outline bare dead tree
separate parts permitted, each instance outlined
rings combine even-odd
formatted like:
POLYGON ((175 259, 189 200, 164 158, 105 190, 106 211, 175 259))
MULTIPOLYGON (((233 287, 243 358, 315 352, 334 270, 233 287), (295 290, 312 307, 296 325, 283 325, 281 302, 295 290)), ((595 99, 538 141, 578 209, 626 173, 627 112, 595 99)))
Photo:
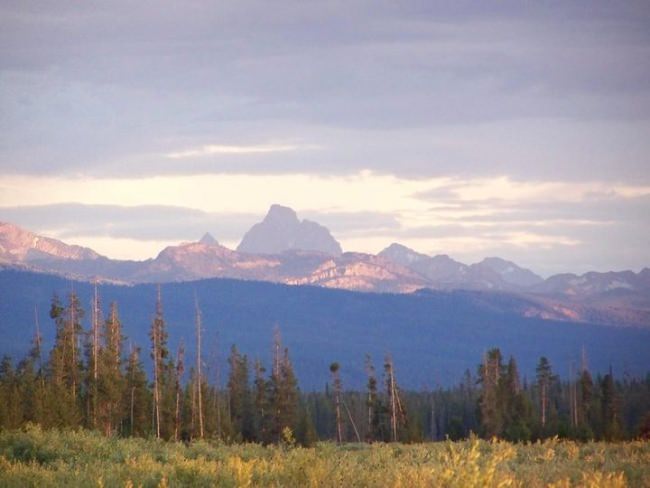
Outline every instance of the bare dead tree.
POLYGON ((330 370, 332 377, 334 393, 335 407, 336 419, 336 423, 337 443, 340 444, 343 442, 342 429, 341 415, 340 408, 341 399, 340 399, 342 387, 341 382, 339 371, 340 369, 339 363, 335 362, 330 365, 330 370))
POLYGON ((93 427, 97 427, 97 406, 98 386, 99 368, 98 370, 99 356, 99 300, 97 284, 97 280, 94 281, 94 292, 92 304, 92 331, 92 350, 93 372, 92 406, 92 419, 93 427))
POLYGON ((385 365, 386 381, 388 393, 390 415, 391 435, 391 440, 396 443, 398 439, 398 425, 405 423, 405 412, 399 397, 397 384, 395 378, 393 361, 391 356, 387 355, 385 359, 385 365))
POLYGON ((175 442, 179 440, 181 421, 181 405, 182 383, 182 378, 184 371, 184 346, 182 340, 177 351, 176 363, 175 386, 176 399, 175 404, 175 412, 174 435, 175 442))
POLYGON ((202 358, 201 351, 202 317, 199 306, 198 299, 195 294, 196 325, 197 354, 196 357, 196 397, 198 404, 198 413, 199 435, 200 439, 204 437, 203 404, 202 397, 202 372, 201 368, 202 358))
POLYGON ((153 321, 151 334, 152 336, 152 349, 154 372, 154 403, 153 407, 154 411, 154 426, 157 438, 160 438, 160 365, 161 360, 160 347, 160 336, 159 319, 162 315, 162 311, 161 292, 160 285, 157 286, 156 316, 153 321))

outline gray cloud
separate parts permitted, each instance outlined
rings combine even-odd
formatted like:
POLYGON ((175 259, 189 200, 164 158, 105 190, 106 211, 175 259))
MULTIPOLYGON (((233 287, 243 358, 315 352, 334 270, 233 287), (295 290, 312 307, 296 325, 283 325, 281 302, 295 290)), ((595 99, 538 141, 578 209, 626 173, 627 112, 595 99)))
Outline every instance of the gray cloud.
POLYGON ((197 2, 180 5, 124 2, 82 6, 72 3, 31 7, 23 2, 3 2, 0 17, 0 173, 59 173, 122 176, 210 172, 347 172, 365 168, 412 177, 442 174, 506 174, 521 178, 610 178, 648 181, 650 94, 649 34, 650 9, 646 1, 612 5, 606 2, 521 5, 514 2, 479 7, 461 2, 410 2, 406 6, 389 2, 319 3, 252 1, 226 5, 197 2), (163 154, 208 144, 262 144, 301 143, 322 146, 322 150, 283 154, 224 156, 179 161, 162 158, 163 154))

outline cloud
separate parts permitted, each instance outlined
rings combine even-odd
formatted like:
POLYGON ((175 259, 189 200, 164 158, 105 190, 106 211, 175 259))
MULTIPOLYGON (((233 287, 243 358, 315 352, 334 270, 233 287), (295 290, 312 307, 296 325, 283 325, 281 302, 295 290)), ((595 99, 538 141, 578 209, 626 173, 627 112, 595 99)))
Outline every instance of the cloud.
POLYGON ((3 3, 0 7, 0 174, 43 174, 125 178, 155 174, 252 173, 347 174, 364 169, 411 178, 453 175, 545 179, 613 179, 648 182, 650 93, 648 56, 650 8, 646 2, 534 5, 510 3, 481 7, 417 1, 405 6, 389 2, 319 3, 276 2, 272 13, 264 2, 246 1, 227 6, 204 4, 156 6, 116 1, 84 8, 3 3), (210 149, 205 141, 229 141, 224 146, 254 148, 262 141, 306 141, 323 147, 319 150, 253 151, 210 149), (218 165, 205 155, 219 157, 218 165))
POLYGON ((259 154, 281 152, 288 152, 311 148, 303 146, 284 144, 286 145, 279 144, 238 146, 234 145, 204 145, 198 148, 168 153, 164 157, 171 159, 181 159, 214 155, 228 155, 251 154, 259 154))

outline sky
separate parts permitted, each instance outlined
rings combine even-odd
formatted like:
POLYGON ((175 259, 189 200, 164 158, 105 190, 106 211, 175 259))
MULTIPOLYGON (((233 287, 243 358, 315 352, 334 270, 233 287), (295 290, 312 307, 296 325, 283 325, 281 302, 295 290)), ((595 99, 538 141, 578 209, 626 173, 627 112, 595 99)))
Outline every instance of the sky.
POLYGON ((489 256, 501 256, 542 274, 631 269, 638 272, 650 262, 650 2, 610 2, 320 1, 154 2, 36 2, 7 0, 0 3, 0 220, 15 223, 35 232, 90 247, 109 257, 135 259, 153 257, 165 246, 199 239, 206 231, 231 248, 274 202, 285 205, 329 228, 346 251, 377 252, 396 241, 427 254, 447 254, 468 264, 489 256))

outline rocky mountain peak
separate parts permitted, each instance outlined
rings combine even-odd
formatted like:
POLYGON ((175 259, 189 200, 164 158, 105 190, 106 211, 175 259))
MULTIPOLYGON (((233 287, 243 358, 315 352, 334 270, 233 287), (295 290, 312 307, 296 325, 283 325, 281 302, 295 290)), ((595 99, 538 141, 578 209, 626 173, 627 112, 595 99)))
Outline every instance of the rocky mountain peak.
POLYGON ((264 219, 265 222, 272 222, 283 223, 287 224, 291 223, 300 224, 297 214, 293 209, 277 204, 273 204, 269 209, 264 219))
POLYGON ((218 241, 208 232, 207 231, 199 241, 199 243, 210 246, 215 245, 219 245, 218 241))
POLYGON ((244 236, 237 249, 242 252, 264 254, 277 254, 291 250, 315 251, 337 256, 343 253, 340 244, 333 238, 328 229, 315 222, 299 219, 295 211, 288 207, 273 204, 264 219, 252 227, 244 236))

